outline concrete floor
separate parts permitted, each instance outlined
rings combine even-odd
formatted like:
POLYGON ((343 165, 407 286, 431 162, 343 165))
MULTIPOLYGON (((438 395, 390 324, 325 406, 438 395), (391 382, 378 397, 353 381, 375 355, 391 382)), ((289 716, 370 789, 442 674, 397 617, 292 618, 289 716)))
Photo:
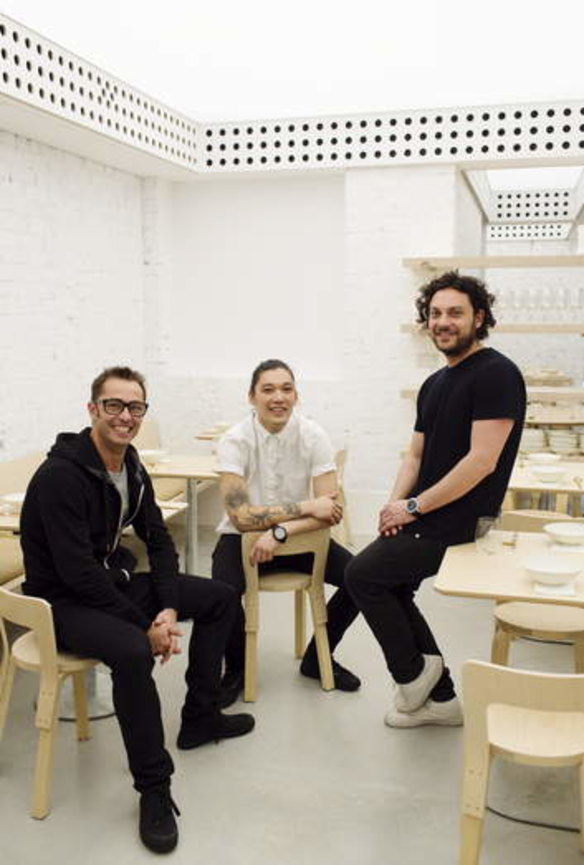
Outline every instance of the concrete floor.
MULTIPOLYGON (((457 857, 461 729, 389 730, 382 721, 390 700, 390 682, 377 646, 361 619, 345 638, 336 656, 364 679, 358 694, 322 693, 317 683, 300 677, 292 653, 292 604, 288 595, 263 595, 260 641, 260 686, 257 704, 244 708, 242 703, 228 711, 249 710, 256 716, 257 728, 246 738, 203 747, 190 753, 178 752, 174 746, 183 691, 184 659, 177 658, 156 673, 162 697, 168 741, 176 766, 173 794, 182 811, 179 847, 170 857, 178 865, 264 865, 453 865, 457 857)), ((56 751, 52 811, 46 821, 33 821, 28 815, 35 742, 32 709, 36 677, 20 673, 0 754, 0 862, 4 865, 68 865, 81 860, 87 865, 100 865, 111 861, 126 865, 150 861, 153 855, 142 847, 137 836, 137 799, 130 782, 115 718, 94 722, 92 741, 77 744, 72 724, 61 723, 56 751)), ((489 603, 439 597, 428 580, 419 597, 457 680, 465 658, 487 658, 492 624, 489 603)), ((494 773, 491 803, 514 814, 569 824, 578 824, 575 775, 552 775, 535 770, 525 778, 502 766, 494 773)), ((482 865, 529 861, 531 865, 575 865, 582 862, 576 834, 520 825, 489 814, 486 823, 482 865)), ((571 649, 523 643, 514 650, 515 665, 569 672, 572 664, 571 649)), ((207 568, 211 536, 204 536, 202 572, 207 568)))

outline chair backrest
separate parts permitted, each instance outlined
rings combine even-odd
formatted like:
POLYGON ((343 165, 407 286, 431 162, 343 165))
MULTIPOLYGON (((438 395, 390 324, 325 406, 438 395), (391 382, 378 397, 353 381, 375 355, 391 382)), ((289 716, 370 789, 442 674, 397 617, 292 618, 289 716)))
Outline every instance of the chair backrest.
POLYGON ((551 712, 584 712, 584 675, 542 673, 500 666, 480 661, 471 660, 464 663, 462 675, 465 722, 465 740, 471 749, 487 741, 487 712, 490 704, 499 704, 551 712))
POLYGON ((160 432, 158 423, 155 417, 148 415, 143 420, 139 431, 133 441, 133 445, 139 450, 160 449, 161 445, 160 432))
POLYGON ((343 483, 347 456, 347 449, 339 449, 335 454, 334 459, 336 466, 337 475, 339 487, 341 487, 343 483))
MULTIPOLYGON (((330 539, 330 531, 327 527, 311 532, 307 532, 293 536, 289 536, 279 553, 282 557, 285 564, 285 556, 303 553, 314 553, 313 576, 323 578, 330 539)), ((242 553, 243 565, 248 588, 258 588, 258 568, 250 564, 249 558, 251 550, 255 542, 260 536, 262 532, 248 532, 242 534, 242 553)))
POLYGON ((4 494, 15 492, 25 492, 31 477, 45 458, 45 454, 41 451, 36 451, 15 459, 0 462, 0 496, 4 494))
POLYGON ((8 643, 4 621, 13 623, 32 631, 37 644, 39 657, 40 685, 36 716, 37 727, 49 728, 51 721, 49 708, 57 679, 57 651, 51 605, 44 599, 22 595, 0 587, 0 640, 2 644, 3 665, 8 656, 8 643))
POLYGON ((0 536, 0 585, 11 583, 17 578, 22 576, 24 572, 23 558, 19 540, 16 536, 0 536))
POLYGON ((558 511, 534 510, 529 509, 527 510, 514 510, 504 511, 501 516, 501 528, 508 531, 536 532, 540 532, 546 524, 555 522, 582 521, 580 518, 576 519, 564 513, 558 511))

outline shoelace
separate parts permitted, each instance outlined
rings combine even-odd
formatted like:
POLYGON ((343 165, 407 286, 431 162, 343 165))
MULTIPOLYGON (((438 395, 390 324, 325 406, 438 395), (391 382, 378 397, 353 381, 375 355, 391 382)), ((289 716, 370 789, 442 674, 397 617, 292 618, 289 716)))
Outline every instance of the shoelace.
POLYGON ((153 814, 154 820, 158 822, 162 821, 167 815, 169 810, 173 812, 176 816, 180 816, 181 812, 169 792, 160 790, 161 791, 156 791, 156 797, 152 796, 150 799, 150 804, 153 814))

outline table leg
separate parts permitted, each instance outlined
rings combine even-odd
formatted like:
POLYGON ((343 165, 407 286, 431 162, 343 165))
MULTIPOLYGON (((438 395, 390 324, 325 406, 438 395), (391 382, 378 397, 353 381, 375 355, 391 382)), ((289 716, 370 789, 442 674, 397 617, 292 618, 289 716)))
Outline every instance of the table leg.
POLYGON ((197 481, 194 479, 189 479, 187 483, 187 497, 188 507, 186 533, 186 548, 185 552, 186 564, 186 570, 188 574, 197 575, 198 563, 198 517, 197 494, 197 481))

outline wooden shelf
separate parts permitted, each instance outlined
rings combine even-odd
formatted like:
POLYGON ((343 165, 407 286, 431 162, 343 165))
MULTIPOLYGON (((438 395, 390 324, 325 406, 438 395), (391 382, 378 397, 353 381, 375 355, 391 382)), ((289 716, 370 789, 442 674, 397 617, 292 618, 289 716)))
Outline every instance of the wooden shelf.
POLYGON ((444 271, 458 267, 478 270, 494 268, 543 268, 564 267, 584 267, 584 255, 504 255, 490 256, 486 255, 476 256, 452 256, 438 257, 433 256, 404 258, 402 262, 405 267, 415 270, 434 271, 444 271))
MULTIPOLYGON (((574 322, 512 322, 499 324, 492 330, 493 336, 502 333, 536 333, 559 334, 574 334, 584 336, 584 323, 574 322)), ((425 335, 425 330, 422 329, 422 325, 411 323, 404 323, 400 325, 400 331, 405 333, 425 335)))

